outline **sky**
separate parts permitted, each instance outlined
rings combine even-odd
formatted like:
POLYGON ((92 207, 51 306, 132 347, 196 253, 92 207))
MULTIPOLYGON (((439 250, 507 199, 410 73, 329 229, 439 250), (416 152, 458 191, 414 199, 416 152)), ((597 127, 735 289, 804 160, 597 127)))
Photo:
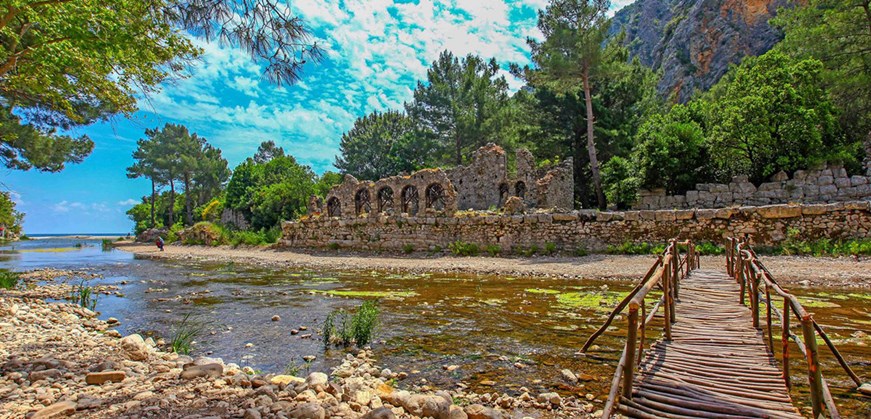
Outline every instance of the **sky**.
MULTIPOLYGON (((306 65, 299 84, 277 87, 262 79, 262 68, 242 51, 197 39, 193 40, 205 51, 188 78, 165 83, 159 92, 139 99, 139 110, 130 118, 117 117, 108 122, 79 128, 71 134, 87 134, 95 143, 94 151, 82 164, 70 165, 60 173, 0 171, 0 188, 10 191, 19 211, 25 212, 24 230, 26 234, 127 233, 134 225, 124 212, 150 192, 150 183, 143 179, 127 179, 125 169, 133 163, 131 155, 146 128, 162 127, 165 123, 181 123, 220 149, 232 168, 254 153, 261 141, 272 140, 317 173, 332 170, 342 134, 350 129, 357 118, 378 110, 401 109, 404 102, 410 100, 417 81, 425 79, 427 69, 444 49, 457 55, 476 54, 484 58, 495 58, 504 69, 508 63, 530 64, 527 37, 541 38, 536 26, 538 10, 544 8, 548 0, 422 0, 406 1, 384 0, 293 0, 287 4, 305 20, 318 44, 327 52, 324 62, 306 65)), ((515 90, 523 84, 503 70, 510 87, 515 90)), ((613 0, 611 9, 618 10, 632 0, 613 0)))

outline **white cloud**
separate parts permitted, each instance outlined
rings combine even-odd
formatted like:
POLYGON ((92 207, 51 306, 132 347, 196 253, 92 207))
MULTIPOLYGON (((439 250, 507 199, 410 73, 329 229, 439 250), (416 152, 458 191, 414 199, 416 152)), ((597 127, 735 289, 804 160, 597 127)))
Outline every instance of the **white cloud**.
POLYGON ((139 204, 140 202, 139 200, 133 199, 131 199, 133 198, 121 201, 120 200, 117 204, 120 206, 124 207, 128 207, 139 204))
POLYGON ((84 214, 91 214, 97 212, 102 213, 112 211, 105 203, 93 203, 71 202, 64 200, 53 205, 51 208, 55 213, 69 213, 71 211, 84 214))

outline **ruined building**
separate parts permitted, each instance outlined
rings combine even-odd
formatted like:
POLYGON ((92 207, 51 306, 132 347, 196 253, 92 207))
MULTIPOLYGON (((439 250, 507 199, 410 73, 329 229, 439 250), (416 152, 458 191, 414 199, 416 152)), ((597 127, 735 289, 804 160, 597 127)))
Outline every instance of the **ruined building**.
POLYGON ((550 208, 570 211, 573 206, 573 167, 571 159, 556 165, 537 168, 531 152, 522 149, 517 152, 517 175, 512 177, 508 172, 506 152, 500 147, 491 143, 477 150, 474 154, 470 164, 447 170, 437 169, 424 169, 408 175, 398 175, 374 181, 361 181, 347 174, 342 183, 333 187, 324 199, 312 197, 309 207, 309 214, 322 214, 332 217, 375 215, 434 213, 451 214, 457 210, 484 210, 494 208, 502 208, 511 197, 518 197, 525 208, 550 208))

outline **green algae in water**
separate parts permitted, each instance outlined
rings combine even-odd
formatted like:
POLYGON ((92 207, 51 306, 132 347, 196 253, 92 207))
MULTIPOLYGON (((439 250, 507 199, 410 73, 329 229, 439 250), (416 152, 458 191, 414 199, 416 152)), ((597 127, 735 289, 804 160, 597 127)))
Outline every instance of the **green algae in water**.
POLYGON ((851 293, 847 295, 849 296, 849 297, 858 299, 871 300, 871 294, 865 294, 851 293))
POLYGON ((806 308, 837 308, 841 306, 836 303, 817 298, 803 297, 798 297, 799 300, 802 306, 806 308))
POLYGON ((561 308, 567 309, 584 308, 593 309, 601 311, 610 311, 623 298, 628 294, 624 292, 615 292, 607 291, 605 292, 572 292, 562 293, 557 295, 557 306, 561 308))
POLYGON ((310 290, 310 292, 315 293, 327 294, 327 295, 339 297, 360 298, 374 298, 397 299, 401 299, 416 296, 417 292, 405 291, 362 291, 340 290, 330 290, 326 291, 318 290, 310 290))
POLYGON ((482 304, 483 303, 489 306, 498 306, 503 305, 507 303, 507 300, 503 299, 498 299, 494 298, 492 299, 488 299, 482 300, 482 304))
POLYGON ((59 253, 72 252, 77 251, 83 249, 80 247, 60 247, 58 248, 48 248, 28 249, 18 250, 18 252, 25 253, 59 253))
POLYGON ((525 289, 524 291, 528 293, 537 294, 553 295, 561 293, 560 292, 560 291, 552 289, 546 289, 532 288, 530 289, 525 289))

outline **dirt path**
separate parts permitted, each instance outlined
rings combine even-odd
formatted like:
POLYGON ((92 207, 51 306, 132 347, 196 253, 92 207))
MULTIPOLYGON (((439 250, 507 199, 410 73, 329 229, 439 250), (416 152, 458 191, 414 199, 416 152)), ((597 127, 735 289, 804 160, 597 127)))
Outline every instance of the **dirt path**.
MULTIPOLYGON (((582 257, 547 256, 524 258, 430 256, 423 254, 401 255, 383 255, 342 251, 329 251, 279 250, 263 248, 240 248, 168 245, 165 252, 159 252, 152 244, 118 243, 118 248, 146 258, 183 260, 188 259, 205 261, 246 263, 271 268, 297 268, 343 270, 365 270, 486 274, 516 276, 534 276, 614 280, 637 279, 645 273, 653 261, 653 256, 593 255, 582 257)), ((851 258, 819 258, 774 256, 761 259, 781 283, 787 285, 863 288, 871 288, 871 259, 855 260, 851 258)), ((725 260, 720 256, 706 256, 701 259, 702 268, 720 268, 725 260)))

